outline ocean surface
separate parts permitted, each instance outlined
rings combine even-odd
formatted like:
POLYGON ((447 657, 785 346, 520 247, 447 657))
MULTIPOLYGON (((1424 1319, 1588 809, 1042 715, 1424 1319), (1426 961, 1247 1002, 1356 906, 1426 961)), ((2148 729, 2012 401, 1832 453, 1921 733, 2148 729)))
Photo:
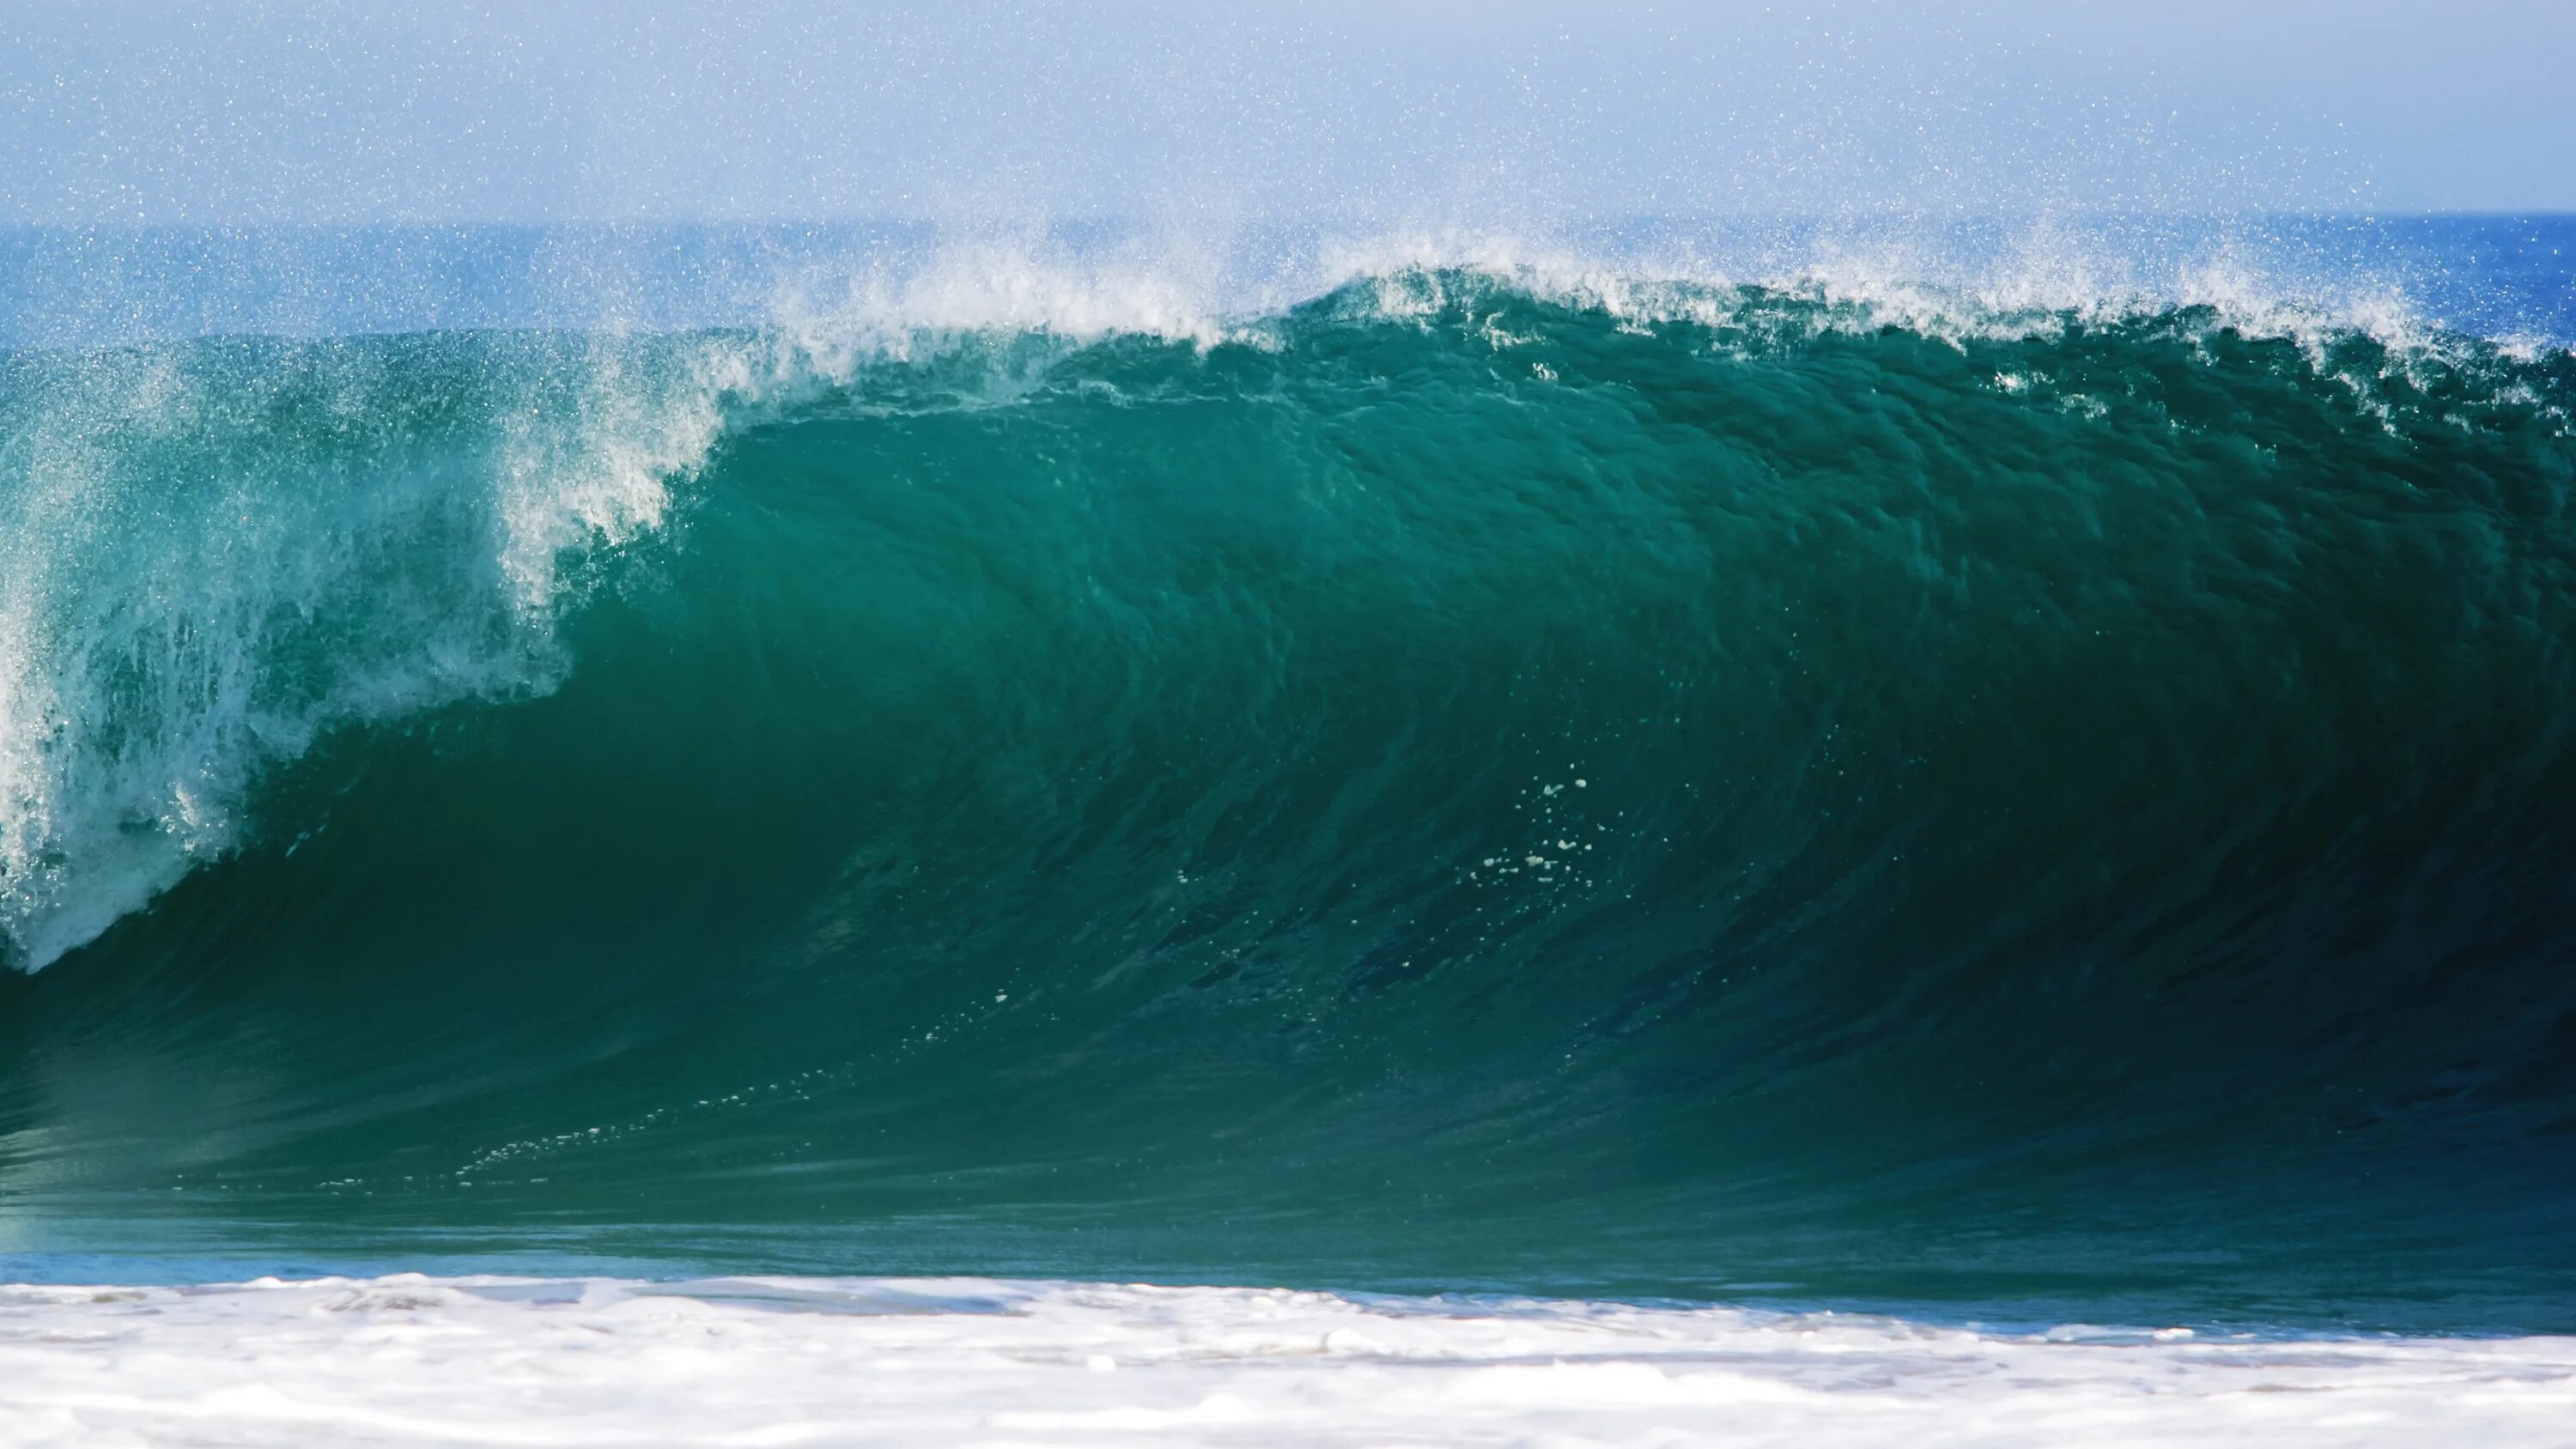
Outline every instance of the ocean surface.
MULTIPOLYGON (((1948 227, 1884 242, 1795 225, 1726 233, 1649 223, 1547 238, 1243 236, 1192 251, 1116 226, 962 240, 925 229, 0 233, 0 1187, 0 1281, 165 1285, 426 1270, 423 1308, 490 1313, 492 1275, 566 1281, 600 1312, 671 1280, 949 1276, 1052 1305, 1098 1281, 1330 1290, 1296 1311, 1328 1318, 1540 1301, 1538 1338, 1665 1312, 1684 1345, 1839 1312, 1887 1341, 2036 1344, 2067 1323, 2280 1345, 2576 1333, 2576 219, 2293 219, 1948 227)), ((116 1312, 28 1288, 0 1316, 116 1312)))

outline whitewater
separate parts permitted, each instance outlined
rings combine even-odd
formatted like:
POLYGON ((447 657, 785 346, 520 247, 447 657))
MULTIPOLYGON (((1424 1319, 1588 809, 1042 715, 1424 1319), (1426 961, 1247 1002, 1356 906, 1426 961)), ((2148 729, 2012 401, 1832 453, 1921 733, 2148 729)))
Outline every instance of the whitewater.
POLYGON ((25 1444, 1121 1445, 1656 1444, 2218 1444, 2408 1445, 2470 1437, 2499 1446, 2558 1443, 2576 1405, 2576 1339, 2290 1341, 2073 1325, 2030 1331, 1934 1327, 1881 1317, 1492 1298, 1413 1299, 1287 1291, 936 1279, 740 1279, 660 1282, 407 1276, 166 1288, 0 1289, 0 1443, 25 1444))

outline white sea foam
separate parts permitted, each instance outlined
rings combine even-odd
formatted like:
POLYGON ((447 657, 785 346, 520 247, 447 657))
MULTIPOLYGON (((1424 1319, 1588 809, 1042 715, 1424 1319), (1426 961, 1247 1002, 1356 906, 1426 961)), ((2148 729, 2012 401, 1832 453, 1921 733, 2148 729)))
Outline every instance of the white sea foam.
POLYGON ((185 1288, 0 1288, 0 1445, 1129 1445, 1625 1444, 2284 1445, 2563 1444, 2576 1417, 2576 1338, 2264 1338, 2170 1329, 1985 1332, 1880 1317, 1517 1299, 1395 1298, 1281 1290, 948 1280, 744 1279, 688 1282, 401 1277, 185 1288))

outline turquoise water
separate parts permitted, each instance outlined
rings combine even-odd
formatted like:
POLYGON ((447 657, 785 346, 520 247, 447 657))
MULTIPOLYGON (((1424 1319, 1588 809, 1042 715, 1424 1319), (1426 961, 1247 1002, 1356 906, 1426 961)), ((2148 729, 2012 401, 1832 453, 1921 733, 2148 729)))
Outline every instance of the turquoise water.
POLYGON ((2542 344, 2185 300, 2101 308, 1856 300, 1824 286, 1552 285, 1525 272, 1395 266, 1279 309, 1079 326, 1002 310, 971 325, 221 335, 13 350, 0 372, 0 932, 0 1248, 12 1276, 77 1275, 101 1263, 595 1265, 1003 1273, 1952 1306, 1951 1312, 2482 1329, 2576 1328, 2576 431, 2576 357, 2542 344))

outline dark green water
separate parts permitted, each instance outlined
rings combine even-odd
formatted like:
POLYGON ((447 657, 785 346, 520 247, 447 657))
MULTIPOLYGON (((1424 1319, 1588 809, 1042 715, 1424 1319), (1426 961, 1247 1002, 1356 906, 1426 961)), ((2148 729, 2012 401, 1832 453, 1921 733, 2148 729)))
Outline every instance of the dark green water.
POLYGON ((475 334, 15 354, 1 364, 0 920, 26 973, 0 978, 0 1253, 198 1255, 275 1262, 711 1262, 807 1271, 977 1271, 1973 1304, 2458 1328, 2576 1328, 2576 358, 2334 333, 2264 338, 2203 309, 1953 330, 1775 293, 1693 295, 1646 319, 1443 273, 1355 285, 1224 341, 978 335, 849 368, 787 368, 762 337, 475 334))

